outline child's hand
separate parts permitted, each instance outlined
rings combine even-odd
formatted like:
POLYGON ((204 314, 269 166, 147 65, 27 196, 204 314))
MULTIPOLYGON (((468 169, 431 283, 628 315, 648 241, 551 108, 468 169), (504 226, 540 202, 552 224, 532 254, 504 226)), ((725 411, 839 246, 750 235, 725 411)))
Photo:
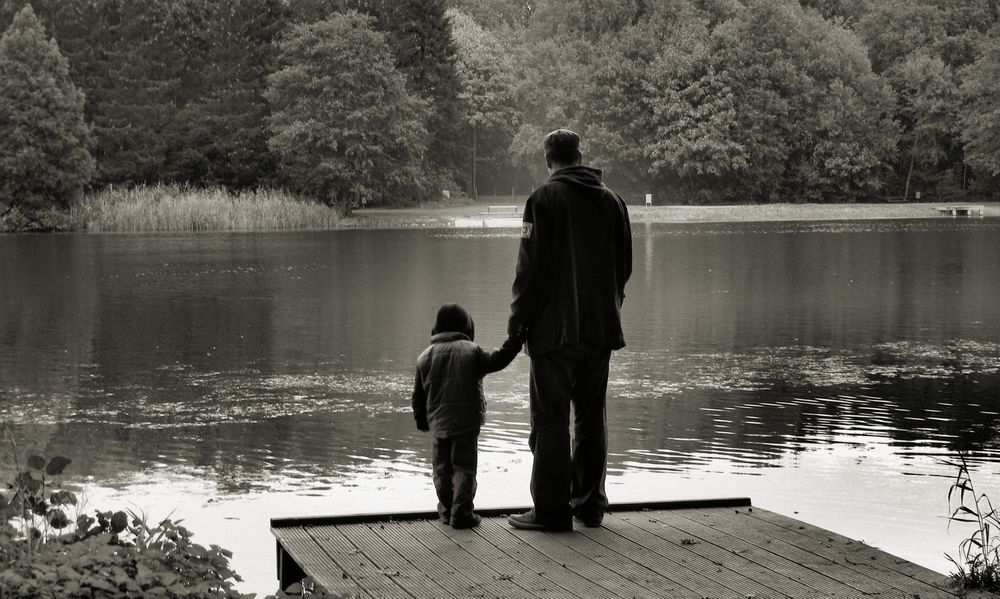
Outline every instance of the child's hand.
POLYGON ((523 348, 524 340, 513 337, 508 337, 503 344, 503 348, 515 350, 519 352, 523 348))
POLYGON ((523 324, 518 324, 508 328, 508 338, 516 340, 518 342, 523 344, 527 336, 527 327, 523 324))

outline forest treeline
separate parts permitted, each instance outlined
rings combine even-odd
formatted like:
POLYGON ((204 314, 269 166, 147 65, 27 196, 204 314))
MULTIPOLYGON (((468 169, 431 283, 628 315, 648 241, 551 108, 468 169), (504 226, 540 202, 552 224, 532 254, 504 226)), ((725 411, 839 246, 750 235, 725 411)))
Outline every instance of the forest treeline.
POLYGON ((336 206, 406 204, 439 197, 442 190, 488 193, 524 193, 545 176, 539 141, 551 128, 570 127, 582 133, 587 162, 604 169, 609 183, 628 194, 654 193, 659 201, 677 203, 822 202, 995 194, 1000 186, 1000 0, 0 0, 0 196, 0 206, 66 204, 80 188, 163 183, 247 189, 281 186, 336 206))

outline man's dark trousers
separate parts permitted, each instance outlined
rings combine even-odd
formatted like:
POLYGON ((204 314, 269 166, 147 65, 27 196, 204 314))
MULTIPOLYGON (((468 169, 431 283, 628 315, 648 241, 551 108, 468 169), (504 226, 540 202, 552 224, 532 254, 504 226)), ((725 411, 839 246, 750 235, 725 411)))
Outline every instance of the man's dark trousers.
POLYGON ((472 520, 474 508, 473 502, 477 487, 478 432, 446 438, 434 437, 432 444, 432 476, 439 502, 438 510, 442 517, 448 517, 452 524, 461 524, 472 520))
POLYGON ((608 504, 605 488, 607 450, 606 395, 609 370, 610 350, 595 349, 579 343, 574 343, 531 357, 530 384, 529 388, 531 421, 529 446, 534 456, 530 487, 536 518, 544 524, 556 527, 571 527, 573 514, 586 521, 600 520, 608 504), (569 426, 571 404, 574 416, 574 433, 571 451, 569 426))

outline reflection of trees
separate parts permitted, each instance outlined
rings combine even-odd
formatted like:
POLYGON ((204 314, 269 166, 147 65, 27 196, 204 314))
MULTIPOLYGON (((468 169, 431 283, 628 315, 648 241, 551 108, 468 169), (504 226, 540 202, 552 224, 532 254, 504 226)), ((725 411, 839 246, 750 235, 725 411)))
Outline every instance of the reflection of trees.
POLYGON ((817 444, 879 443, 893 446, 903 453, 973 451, 994 453, 999 447, 996 431, 1000 428, 1000 399, 994 391, 1000 386, 1000 375, 975 376, 957 375, 949 379, 912 378, 886 382, 876 387, 839 386, 835 388, 780 388, 759 391, 723 392, 687 390, 658 398, 611 398, 609 410, 611 469, 627 467, 681 470, 696 469, 716 460, 730 468, 775 466, 783 456, 817 444))
POLYGON ((0 323, 0 418, 17 423, 22 443, 43 446, 50 430, 44 423, 60 420, 72 412, 79 387, 91 375, 92 343, 95 337, 98 302, 93 247, 90 238, 79 236, 4 236, 0 241, 0 304, 3 314, 0 323))
POLYGON ((64 423, 55 427, 48 451, 66 455, 74 460, 72 475, 93 477, 108 484, 130 480, 134 473, 165 467, 166 472, 187 472, 214 480, 223 492, 258 488, 276 480, 283 486, 300 486, 305 489, 325 483, 343 483, 359 471, 366 470, 374 460, 399 458, 399 448, 421 448, 427 439, 415 430, 411 415, 404 413, 370 414, 359 404, 358 413, 321 412, 276 418, 261 422, 150 429, 123 427, 116 424, 64 423))
POLYGON ((368 369, 391 362, 393 370, 409 372, 417 355, 428 343, 435 313, 442 303, 460 302, 475 318, 478 342, 499 347, 506 324, 517 242, 515 237, 491 239, 439 236, 420 231, 368 231, 318 235, 294 249, 288 259, 291 263, 315 266, 295 278, 273 276, 270 282, 276 298, 273 320, 273 361, 289 368, 326 371, 330 367, 368 369))
POLYGON ((957 374, 953 377, 903 380, 893 383, 892 393, 901 409, 892 414, 897 433, 893 436, 903 446, 918 445, 932 435, 951 452, 994 450, 1000 449, 996 432, 1000 422, 1000 396, 997 392, 1000 387, 1000 375, 957 374), (942 400, 951 405, 941 405, 942 400))
MULTIPOLYGON (((1 238, 0 248, 24 258, 1 262, 0 306, 14 306, 0 317, 0 399, 61 423, 17 430, 44 439, 47 454, 62 453, 75 460, 71 472, 113 482, 164 465, 209 477, 228 490, 270 484, 318 484, 318 477, 343 482, 387 460, 411 466, 427 445, 405 410, 408 393, 397 381, 410 375, 414 358, 427 343, 434 312, 443 301, 461 301, 475 316, 479 342, 496 346, 504 328, 517 237, 470 238, 419 231, 380 231, 261 236, 77 236, 1 238)), ((822 233, 770 226, 638 227, 635 277, 629 284, 625 309, 627 348, 615 356, 610 408, 612 467, 697 469, 717 458, 724 467, 766 467, 809 443, 886 442, 910 452, 914 447, 995 449, 998 405, 999 374, 987 371, 1000 315, 992 228, 822 233), (842 363, 861 374, 849 384, 819 383, 794 369, 831 369, 842 363), (726 368, 727 384, 752 375, 751 385, 713 385, 712 368, 726 368), (861 394, 885 400, 866 403, 861 394)), ((527 422, 526 408, 515 402, 490 403, 490 419, 527 422)), ((528 363, 522 357, 517 380, 524 386, 528 363)))
POLYGON ((95 339, 94 352, 101 386, 118 389, 134 386, 137 394, 150 385, 148 381, 170 376, 168 368, 190 366, 199 372, 210 373, 253 365, 265 369, 270 346, 272 301, 264 272, 268 265, 254 237, 233 235, 207 239, 192 237, 170 238, 142 243, 134 239, 108 243, 101 251, 97 264, 97 276, 101 277, 99 317, 100 335, 95 339))
MULTIPOLYGON (((817 232, 805 230, 777 233, 778 225, 741 224, 721 227, 655 227, 652 272, 630 280, 625 308, 630 347, 668 348, 679 351, 795 345, 853 349, 859 345, 904 340, 991 339, 981 323, 1000 322, 1000 304, 992 299, 1000 296, 1000 280, 993 275, 996 253, 990 227, 944 231, 896 230, 817 232)), ((636 252, 638 273, 648 265, 638 265, 650 253, 636 252)))

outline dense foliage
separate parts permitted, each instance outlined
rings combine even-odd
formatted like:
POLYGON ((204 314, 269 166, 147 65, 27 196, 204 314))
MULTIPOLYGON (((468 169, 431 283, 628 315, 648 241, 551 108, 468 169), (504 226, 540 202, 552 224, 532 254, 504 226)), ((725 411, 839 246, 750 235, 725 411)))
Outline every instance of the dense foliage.
POLYGON ((74 493, 61 488, 58 481, 70 460, 57 456, 48 460, 31 454, 23 464, 17 463, 17 473, 0 494, 0 595, 15 597, 107 598, 158 597, 166 599, 203 598, 237 599, 248 597, 235 590, 234 584, 241 579, 229 566, 230 552, 217 546, 204 547, 192 541, 192 532, 168 518, 153 526, 139 515, 122 511, 85 513, 74 493))
POLYGON ((23 5, 30 3, 69 64, 69 77, 85 97, 84 120, 93 129, 97 184, 176 183, 248 188, 279 184, 303 190, 343 207, 362 199, 393 204, 428 198, 462 181, 464 190, 524 191, 544 176, 538 141, 548 130, 565 125, 584 134, 586 160, 606 170, 609 182, 625 192, 651 192, 675 202, 832 201, 974 193, 987 196, 1000 190, 997 95, 992 89, 1000 63, 1000 8, 992 0, 407 0, 0 0, 0 29, 6 29, 23 5), (299 119, 314 123, 329 94, 347 91, 370 100, 389 94, 349 126, 317 133, 313 142, 342 147, 343 158, 312 156, 313 163, 292 161, 285 124, 299 119), (381 40, 369 53, 369 34, 320 41, 331 29, 313 31, 317 49, 337 44, 360 60, 338 70, 319 70, 289 49, 306 29, 346 19, 349 13, 368 17, 363 27, 381 40), (316 80, 298 82, 295 101, 275 83, 293 71, 316 80), (402 136, 385 147, 387 130, 402 136))
POLYGON ((321 21, 295 26, 281 42, 279 50, 279 70, 269 77, 268 97, 275 107, 269 124, 272 132, 270 147, 279 158, 282 171, 298 190, 322 199, 331 205, 352 206, 391 197, 404 197, 418 190, 424 176, 423 153, 425 146, 424 103, 407 93, 404 77, 395 69, 385 35, 371 29, 372 19, 351 11, 333 15, 321 21))
POLYGON ((88 151, 90 131, 83 119, 84 96, 70 79, 66 60, 44 30, 31 7, 19 11, 0 40, 0 219, 28 218, 28 214, 54 206, 66 208, 92 176, 95 162, 88 151))

